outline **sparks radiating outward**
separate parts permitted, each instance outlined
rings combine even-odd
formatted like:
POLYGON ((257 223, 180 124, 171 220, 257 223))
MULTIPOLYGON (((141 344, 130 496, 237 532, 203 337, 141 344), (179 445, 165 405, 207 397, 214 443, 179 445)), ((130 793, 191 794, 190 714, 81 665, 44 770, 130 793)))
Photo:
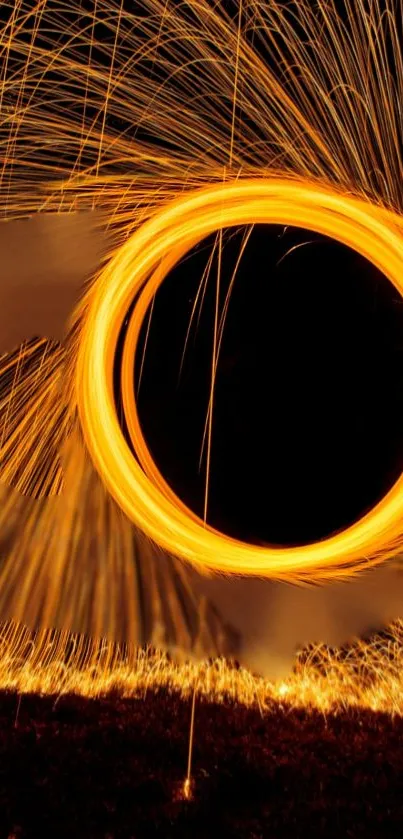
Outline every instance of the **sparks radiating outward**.
MULTIPOLYGON (((0 44, 3 71, 0 88, 0 207, 6 222, 41 212, 96 210, 111 239, 100 270, 91 277, 71 317, 64 348, 39 340, 1 358, 0 541, 0 616, 33 626, 56 627, 138 644, 146 641, 188 653, 237 653, 235 634, 209 605, 204 614, 192 589, 189 562, 201 572, 253 575, 302 584, 342 579, 395 555, 403 543, 403 478, 375 508, 346 531, 316 545, 280 550, 245 545, 216 532, 181 503, 163 479, 149 455, 138 420, 132 382, 133 362, 142 323, 157 288, 172 267, 208 234, 232 226, 250 226, 258 222, 296 225, 331 236, 365 255, 402 292, 403 243, 401 103, 403 91, 402 18, 399 0, 347 0, 341 13, 335 1, 312 3, 247 2, 219 7, 208 0, 170 4, 157 0, 141 0, 133 11, 122 1, 105 0, 87 13, 84 4, 42 0, 35 7, 23 1, 3 4, 0 44), (138 463, 125 442, 114 408, 112 375, 117 338, 135 294, 139 295, 130 320, 123 353, 121 384, 126 420, 138 463)), ((211 431, 215 370, 220 341, 217 317, 208 426, 211 431)))

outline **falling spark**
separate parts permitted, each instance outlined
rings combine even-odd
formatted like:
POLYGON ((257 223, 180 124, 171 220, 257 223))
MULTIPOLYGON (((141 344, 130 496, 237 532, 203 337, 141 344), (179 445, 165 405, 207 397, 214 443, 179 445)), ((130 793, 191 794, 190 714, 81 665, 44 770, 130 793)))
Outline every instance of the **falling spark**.
POLYGON ((188 799, 192 798, 192 789, 193 785, 192 776, 192 768, 193 746, 194 737, 195 715, 195 710, 197 690, 197 682, 195 682, 192 699, 191 715, 189 736, 188 759, 187 772, 183 787, 184 793, 184 797, 188 799))

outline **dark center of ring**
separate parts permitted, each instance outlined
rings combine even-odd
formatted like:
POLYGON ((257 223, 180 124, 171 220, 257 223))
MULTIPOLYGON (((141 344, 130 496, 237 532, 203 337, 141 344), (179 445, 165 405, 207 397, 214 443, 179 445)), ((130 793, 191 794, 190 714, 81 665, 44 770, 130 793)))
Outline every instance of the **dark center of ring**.
MULTIPOLYGON (((344 529, 360 518, 386 494, 403 470, 403 377, 401 359, 403 340, 403 300, 385 277, 366 259, 331 239, 298 228, 255 225, 238 270, 226 318, 216 380, 213 413, 208 522, 222 532, 250 543, 266 542, 278 546, 309 544, 344 529)), ((148 334, 141 384, 137 400, 140 422, 150 452, 165 479, 190 508, 203 517, 206 473, 206 450, 199 471, 199 459, 210 392, 218 256, 214 257, 202 307, 197 307, 180 378, 179 373, 187 329, 198 288, 216 237, 212 235, 196 248, 170 273, 157 293, 148 334)), ((224 230, 220 282, 219 308, 221 312, 246 230, 224 230)), ((116 359, 116 397, 118 413, 123 424, 118 383, 123 330, 116 359)), ((137 380, 148 322, 144 322, 137 360, 137 380)))

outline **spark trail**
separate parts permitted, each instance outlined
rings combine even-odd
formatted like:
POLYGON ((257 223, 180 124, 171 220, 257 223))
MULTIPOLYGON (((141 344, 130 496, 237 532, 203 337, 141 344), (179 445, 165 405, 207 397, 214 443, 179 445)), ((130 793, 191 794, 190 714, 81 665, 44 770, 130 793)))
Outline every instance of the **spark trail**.
MULTIPOLYGON (((124 268, 131 248, 179 202, 200 194, 215 194, 222 185, 237 194, 236 223, 254 224, 258 208, 242 217, 242 184, 255 183, 258 190, 280 182, 291 190, 302 185, 344 207, 361 208, 369 225, 350 244, 375 259, 375 243, 392 258, 379 265, 390 281, 399 286, 402 224, 402 138, 400 105, 403 93, 402 10, 399 0, 347 0, 341 15, 335 2, 266 3, 250 0, 238 11, 202 0, 170 6, 160 0, 141 0, 134 10, 112 0, 97 2, 89 13, 73 1, 68 9, 58 0, 4 2, 1 10, 0 51, 3 70, 0 88, 1 211, 5 219, 24 219, 40 211, 63 212, 96 209, 106 222, 113 241, 108 257, 83 290, 69 322, 69 335, 64 348, 38 342, 2 358, 0 412, 2 441, 0 453, 2 563, 0 573, 0 615, 46 629, 52 625, 114 638, 121 633, 134 643, 145 637, 191 652, 202 634, 201 651, 233 649, 232 632, 217 617, 201 620, 197 601, 186 619, 178 590, 184 585, 188 604, 187 569, 178 556, 212 569, 198 545, 178 530, 176 543, 167 543, 165 530, 139 520, 139 511, 120 510, 108 476, 101 466, 88 428, 89 394, 82 385, 86 341, 105 302, 106 285, 112 266, 124 268), (163 578, 150 586, 152 607, 146 635, 141 596, 132 599, 142 555, 163 578), (163 568, 158 547, 132 527, 129 517, 173 555, 163 568), (161 591, 174 580, 170 614, 161 615, 161 591)), ((317 552, 316 566, 274 563, 273 551, 261 549, 255 564, 225 562, 225 556, 215 555, 222 571, 264 574, 307 584, 315 572, 320 581, 355 571, 369 559, 379 562, 400 548, 398 492, 394 487, 393 527, 374 543, 361 544, 353 558, 348 545, 341 563, 329 568, 317 552)), ((178 250, 168 254, 165 268, 185 254, 178 250)), ((294 223, 289 205, 280 223, 294 223)), ((309 229, 323 229, 310 219, 309 229)), ((102 383, 106 370, 98 364, 102 383)), ((198 524, 189 513, 190 528, 198 524)))

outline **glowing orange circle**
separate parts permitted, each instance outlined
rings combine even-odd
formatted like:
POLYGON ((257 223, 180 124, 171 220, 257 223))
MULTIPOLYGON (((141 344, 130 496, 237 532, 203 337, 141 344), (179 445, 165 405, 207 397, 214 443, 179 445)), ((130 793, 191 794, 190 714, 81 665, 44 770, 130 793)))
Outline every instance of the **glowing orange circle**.
POLYGON ((201 570, 261 576, 284 580, 349 575, 364 565, 375 564, 394 552, 403 530, 403 475, 390 491, 368 514, 346 530, 320 542, 293 548, 265 548, 249 545, 230 538, 206 525, 175 496, 153 463, 140 428, 133 393, 133 364, 141 326, 150 301, 167 273, 180 258, 206 236, 224 227, 265 223, 297 226, 329 236, 354 249, 375 264, 403 296, 403 242, 400 218, 365 201, 308 182, 277 178, 240 180, 195 191, 171 203, 144 224, 119 250, 104 270, 95 286, 79 350, 76 381, 79 412, 85 440, 94 463, 112 496, 131 520, 166 550, 191 562, 201 570), (126 418, 139 463, 134 457, 123 436, 115 410, 113 392, 113 365, 117 339, 132 299, 141 291, 127 332, 122 363, 122 392, 126 418))

